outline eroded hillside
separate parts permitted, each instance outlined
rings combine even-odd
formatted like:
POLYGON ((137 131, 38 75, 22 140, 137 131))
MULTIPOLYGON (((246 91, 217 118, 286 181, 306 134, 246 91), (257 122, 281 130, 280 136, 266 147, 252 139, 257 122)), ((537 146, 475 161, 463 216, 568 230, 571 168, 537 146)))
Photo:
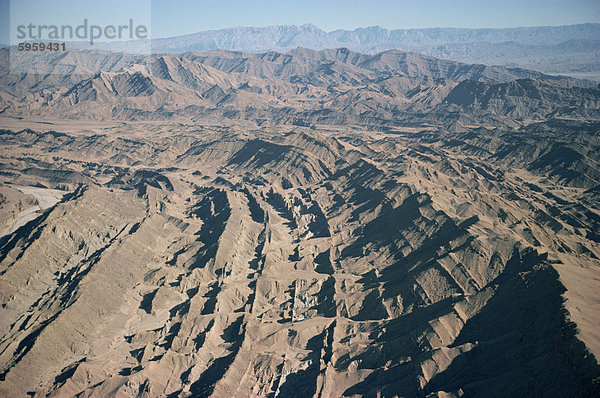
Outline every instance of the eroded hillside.
MULTIPOLYGON (((433 396, 447 392, 456 396, 520 396, 525 391, 537 396, 593 396, 598 390, 600 343, 599 263, 600 215, 598 200, 598 123, 557 120, 529 124, 516 130, 475 128, 455 133, 433 129, 371 131, 283 126, 271 130, 255 126, 134 123, 89 133, 63 133, 26 130, 1 132, 1 194, 22 211, 35 204, 18 187, 57 188, 65 192, 61 200, 0 241, 0 371, 0 395, 79 396, 195 396, 236 397, 433 396)), ((2 205, 3 221, 12 223, 16 207, 2 205)), ((494 102, 494 87, 476 92, 494 102)))

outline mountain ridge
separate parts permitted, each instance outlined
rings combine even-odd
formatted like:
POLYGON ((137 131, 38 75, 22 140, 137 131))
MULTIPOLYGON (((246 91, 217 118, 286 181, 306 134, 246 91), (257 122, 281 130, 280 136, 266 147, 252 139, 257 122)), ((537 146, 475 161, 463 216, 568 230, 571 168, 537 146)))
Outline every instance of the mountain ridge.
MULTIPOLYGON (((597 57, 600 52, 600 23, 587 23, 574 25, 504 28, 448 28, 392 29, 375 26, 346 30, 340 29, 327 32, 311 24, 299 25, 281 25, 258 27, 246 26, 202 31, 184 35, 152 39, 150 46, 152 52, 177 54, 189 51, 206 51, 218 49, 258 53, 269 51, 286 52, 297 47, 304 47, 318 50, 345 47, 357 52, 372 54, 390 49, 418 52, 444 59, 472 63, 530 68, 545 72, 559 73, 595 71, 599 73, 597 57)), ((141 47, 148 51, 148 41, 128 41, 124 42, 99 43, 94 47, 116 51, 135 52, 141 47)))
MULTIPOLYGON (((207 35, 213 35, 229 32, 258 33, 270 33, 279 32, 283 35, 292 32, 304 33, 313 32, 318 36, 336 38, 341 41, 353 39, 362 39, 361 42, 367 42, 366 36, 377 34, 388 40, 394 40, 398 43, 403 42, 411 44, 410 40, 414 40, 414 44, 434 44, 461 43, 477 41, 483 41, 491 43, 514 41, 526 44, 554 44, 561 42, 591 37, 596 39, 600 38, 600 23, 585 23, 581 24, 526 27, 497 28, 470 28, 444 27, 393 29, 382 27, 378 25, 357 28, 352 30, 338 29, 327 32, 312 24, 295 25, 247 26, 241 26, 203 31, 192 33, 152 39, 160 47, 160 41, 194 39, 207 35), (527 33, 528 37, 523 36, 527 33)), ((231 48, 218 47, 222 49, 235 50, 231 48)))
MULTIPOLYGON (((441 124, 450 129, 461 128, 459 120, 467 120, 475 107, 488 123, 513 126, 555 113, 564 117, 586 117, 597 118, 598 90, 589 82, 521 69, 465 64, 397 50, 389 50, 373 55, 356 53, 344 48, 319 51, 299 48, 285 53, 270 52, 259 54, 226 51, 190 52, 179 55, 162 54, 148 57, 116 53, 73 50, 63 54, 20 55, 16 60, 29 67, 40 65, 43 74, 11 74, 6 67, 0 77, 1 113, 8 116, 37 115, 64 118, 92 117, 108 120, 112 118, 128 120, 217 117, 232 119, 272 120, 278 123, 317 123, 337 125, 347 123, 395 125, 400 122, 441 124), (525 78, 524 87, 516 85, 516 108, 509 112, 507 104, 481 108, 481 98, 471 100, 470 111, 463 110, 457 120, 444 101, 448 98, 459 107, 463 105, 457 98, 457 90, 466 87, 477 88, 483 96, 495 85, 513 82, 525 78), (561 96, 574 99, 569 109, 561 104, 561 96), (60 75, 61 71, 74 68, 83 74, 60 75), (547 93, 543 98, 535 99, 537 91, 547 93), (91 73, 97 66, 105 70, 99 73, 91 73), (479 82, 460 86, 458 84, 467 81, 479 82), (587 89, 578 91, 575 85, 581 85, 587 89)), ((497 97, 494 102, 506 103, 508 98, 497 97)), ((470 94, 466 91, 459 95, 467 98, 470 94)), ((6 60, 6 50, 0 50, 6 60)))

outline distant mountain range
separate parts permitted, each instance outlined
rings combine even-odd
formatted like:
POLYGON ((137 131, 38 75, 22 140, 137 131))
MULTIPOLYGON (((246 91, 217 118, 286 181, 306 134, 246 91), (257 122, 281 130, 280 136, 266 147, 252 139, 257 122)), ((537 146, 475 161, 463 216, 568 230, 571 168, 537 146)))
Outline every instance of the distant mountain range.
MULTIPOLYGON (((301 25, 284 25, 261 27, 234 27, 225 29, 205 31, 187 35, 152 40, 152 51, 156 53, 183 53, 189 51, 208 51, 218 49, 258 53, 268 51, 286 52, 299 47, 316 50, 344 47, 361 53, 372 54, 390 49, 418 52, 444 59, 464 62, 527 68, 549 73, 576 74, 580 77, 600 77, 600 24, 589 23, 574 25, 493 29, 436 28, 418 29, 388 29, 377 26, 347 30, 338 30, 326 32, 311 24, 301 25)), ((135 52, 144 43, 139 41, 101 43, 93 47, 114 51, 135 52)))
POLYGON ((424 126, 432 123, 459 130, 467 125, 480 124, 515 127, 548 117, 595 120, 600 120, 600 91, 588 82, 521 69, 459 63, 391 49, 374 55, 357 53, 343 48, 330 50, 295 49, 284 54, 273 52, 258 54, 227 51, 189 52, 179 55, 162 54, 149 57, 100 51, 71 50, 65 53, 23 54, 11 61, 27 65, 36 63, 36 73, 14 74, 7 71, 8 50, 0 50, 0 94, 0 115, 131 120, 216 119, 254 120, 258 123, 346 125, 351 124, 386 126, 407 125, 424 126))

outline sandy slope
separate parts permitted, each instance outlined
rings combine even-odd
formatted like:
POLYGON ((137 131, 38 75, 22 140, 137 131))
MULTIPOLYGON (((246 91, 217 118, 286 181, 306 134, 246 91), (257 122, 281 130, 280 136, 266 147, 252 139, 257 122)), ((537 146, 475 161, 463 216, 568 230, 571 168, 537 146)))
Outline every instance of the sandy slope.
POLYGON ((35 199, 35 205, 24 209, 14 216, 12 223, 0 231, 0 238, 13 233, 19 228, 40 215, 40 211, 44 210, 53 206, 61 200, 65 193, 65 192, 59 190, 35 187, 19 186, 11 186, 4 189, 16 190, 35 199))

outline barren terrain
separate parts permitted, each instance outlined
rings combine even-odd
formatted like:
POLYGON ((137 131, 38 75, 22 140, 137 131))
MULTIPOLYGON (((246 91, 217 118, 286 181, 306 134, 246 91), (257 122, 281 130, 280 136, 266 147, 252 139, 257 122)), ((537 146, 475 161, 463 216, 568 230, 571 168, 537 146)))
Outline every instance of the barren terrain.
POLYGON ((32 75, 17 81, 10 73, 0 77, 7 101, 2 116, 7 129, 0 131, 0 215, 4 229, 29 210, 32 217, 0 239, 0 396, 176 396, 253 397, 593 396, 598 394, 600 343, 600 153, 599 90, 577 86, 575 81, 501 69, 485 69, 394 52, 372 57, 341 50, 299 52, 295 54, 194 53, 157 58, 153 72, 112 71, 73 82, 51 75, 32 75))

